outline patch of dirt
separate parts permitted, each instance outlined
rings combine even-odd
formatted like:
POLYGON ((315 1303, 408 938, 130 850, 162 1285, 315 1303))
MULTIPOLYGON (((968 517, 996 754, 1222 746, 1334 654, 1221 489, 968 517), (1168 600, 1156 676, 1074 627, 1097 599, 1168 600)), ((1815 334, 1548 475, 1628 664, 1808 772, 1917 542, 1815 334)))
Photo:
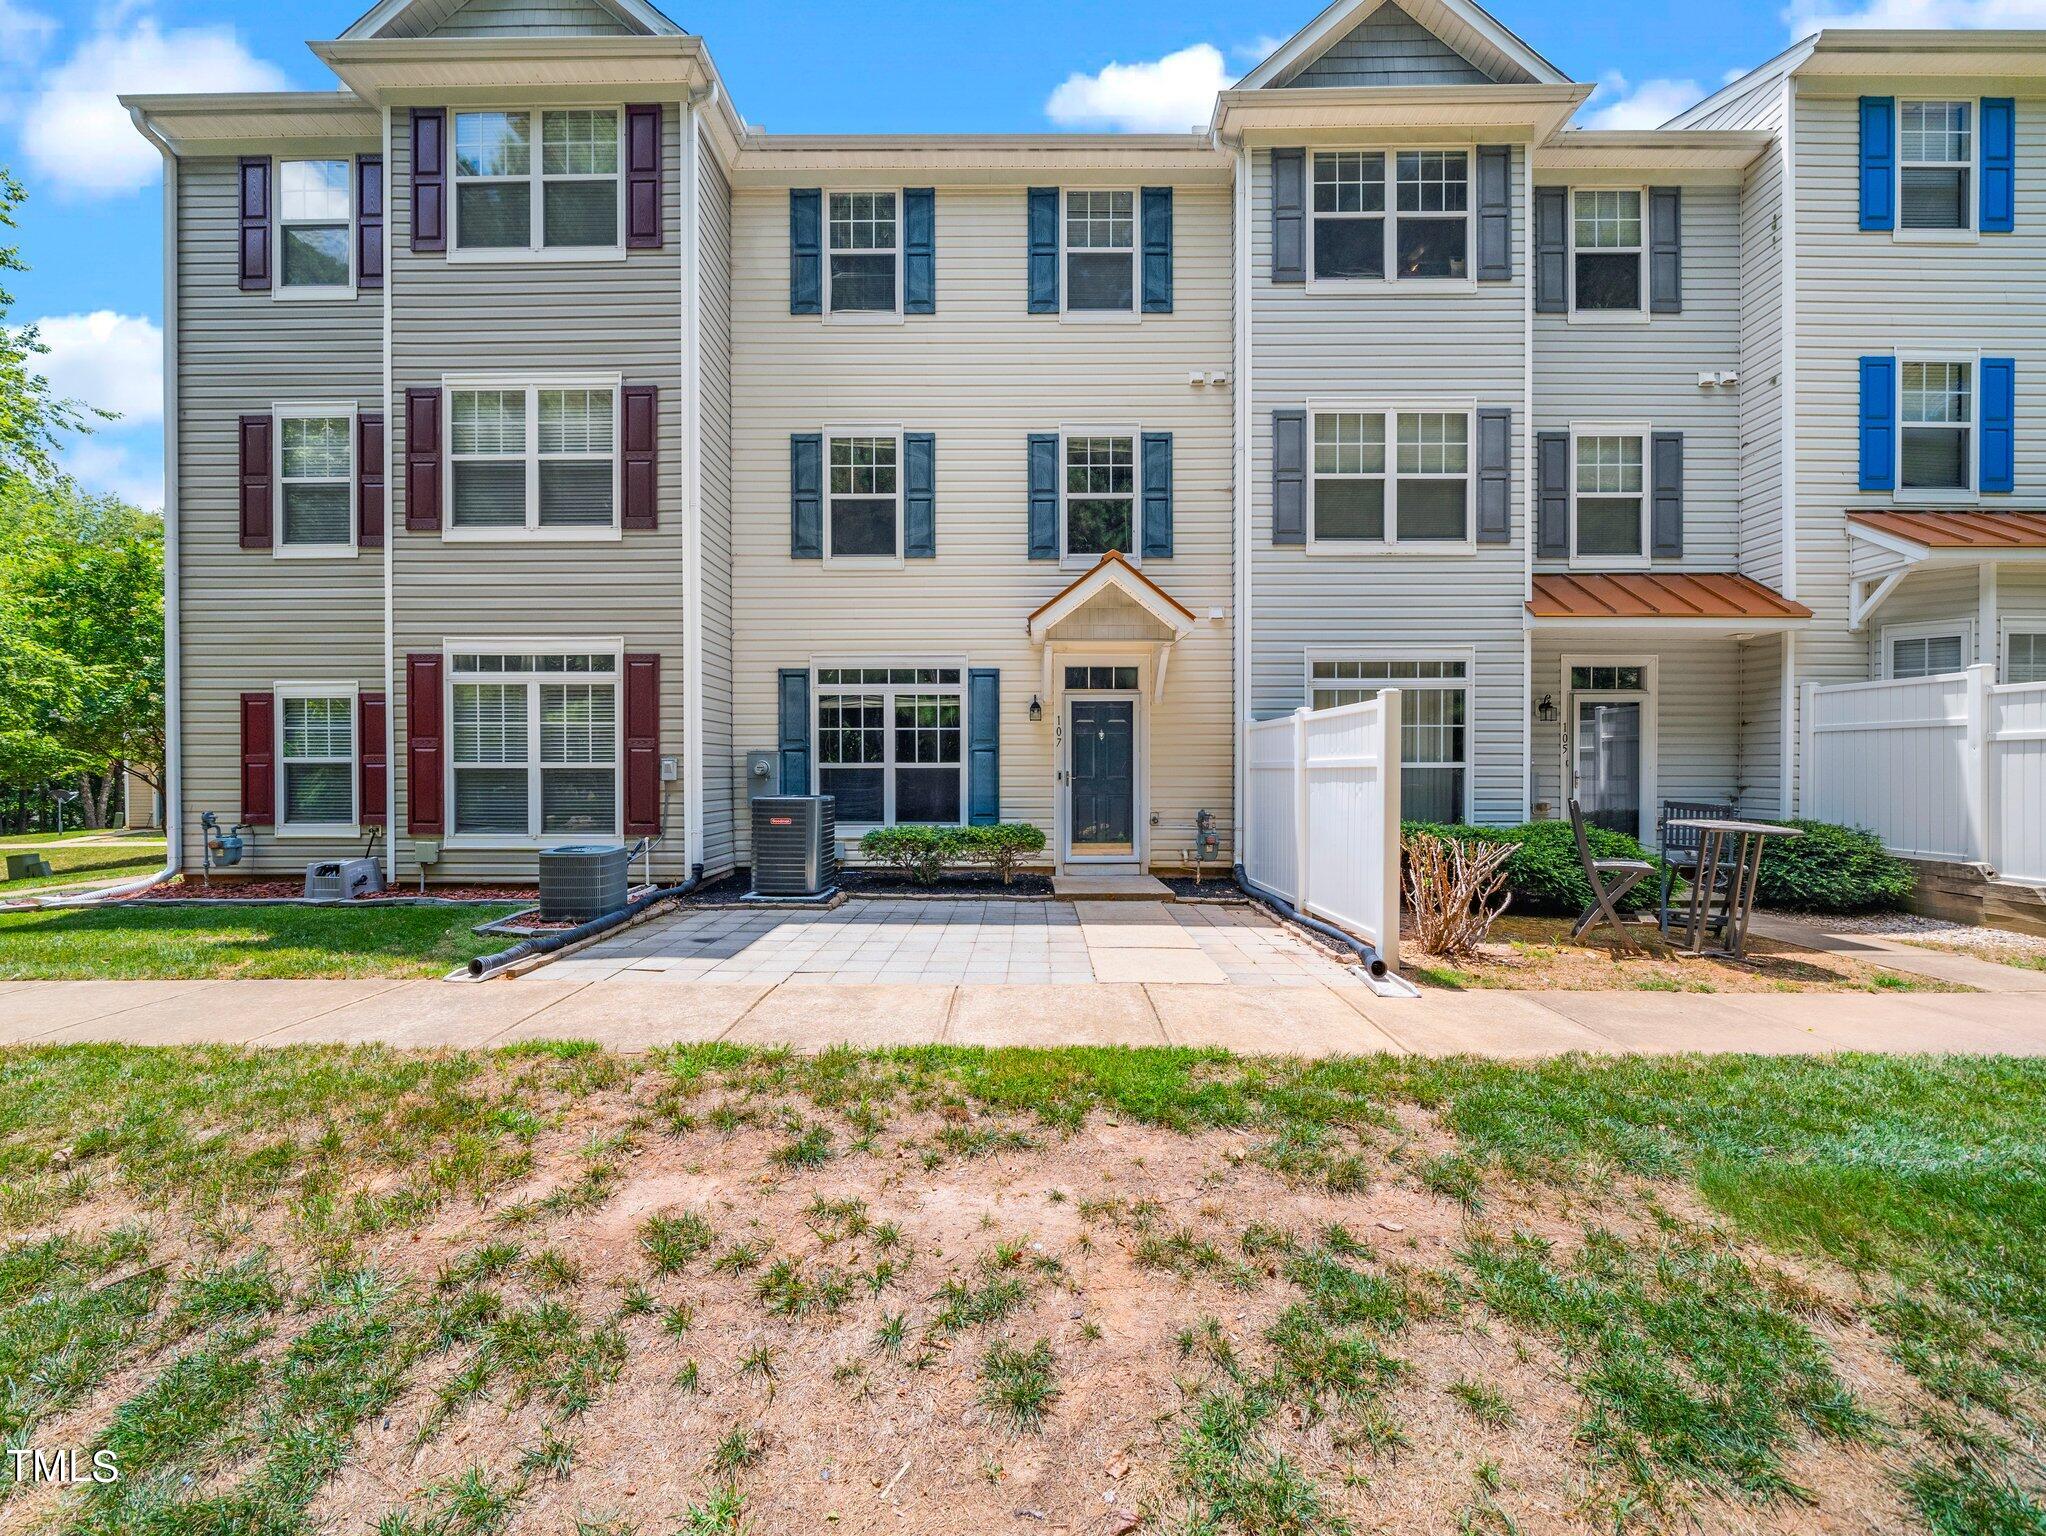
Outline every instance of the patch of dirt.
MULTIPOLYGON (((274 879, 214 877, 210 887, 200 878, 183 875, 124 899, 137 901, 162 900, 211 900, 228 902, 257 900, 302 899, 304 892, 304 878, 274 879)), ((538 900, 536 884, 444 885, 428 884, 426 897, 448 902, 532 903, 538 900)), ((354 898, 353 905, 421 897, 417 884, 402 882, 388 889, 354 898)))

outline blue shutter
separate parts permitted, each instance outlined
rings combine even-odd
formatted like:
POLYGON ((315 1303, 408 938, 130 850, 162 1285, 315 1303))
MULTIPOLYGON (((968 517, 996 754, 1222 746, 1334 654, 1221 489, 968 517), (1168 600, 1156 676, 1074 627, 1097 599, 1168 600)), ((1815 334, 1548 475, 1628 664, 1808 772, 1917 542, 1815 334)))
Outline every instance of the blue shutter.
POLYGON ((935 312, 935 235, 934 190, 930 188, 908 188, 903 191, 904 307, 905 314, 931 314, 935 312))
POLYGON ((791 559, 822 559, 822 437, 814 434, 791 434, 790 442, 791 530, 791 559))
POLYGON ((1057 560, 1059 556, 1059 436, 1054 433, 1032 433, 1027 438, 1028 477, 1028 557, 1033 560, 1057 560))
POLYGON ((1173 434, 1146 432, 1141 437, 1142 508, 1141 555, 1147 559, 1165 559, 1173 556, 1173 434))
POLYGON ((2014 443, 2015 433, 2014 358, 1982 358, 1980 364, 1980 441, 1979 490, 1984 493, 2011 493, 2014 489, 2014 443))
POLYGON ((1171 313, 1173 308, 1173 189, 1169 187, 1146 187, 1141 190, 1142 306, 1143 313, 1171 313))
POLYGON ((1684 438, 1682 432, 1655 432, 1651 440, 1651 556, 1659 558, 1682 557, 1684 544, 1684 438))
POLYGON ((790 313, 812 315, 822 313, 822 218, 821 191, 817 189, 791 189, 789 221, 790 313))
POLYGON ((1986 233, 2006 233, 2014 231, 2015 175, 2015 107, 2011 98, 1984 98, 1980 103, 1980 191, 1979 230, 1986 233))
POLYGON ((811 676, 806 668, 780 669, 778 676, 778 790, 783 795, 806 795, 811 793, 809 680, 811 676))
POLYGON ((1541 186, 1534 189, 1534 244, 1535 310, 1539 313, 1567 313, 1569 308, 1569 189, 1558 186, 1541 186))
POLYGON ((969 754, 968 761, 969 820, 972 825, 993 825, 1000 821, 999 745, 1000 741, 999 675, 998 669, 970 669, 968 675, 969 754))
POLYGON ((904 433, 904 556, 911 559, 935 557, 935 436, 929 432, 904 433))
POLYGON ((1860 129, 1860 204, 1859 227, 1864 230, 1892 230, 1895 222, 1895 103, 1892 97, 1861 97, 1859 107, 1860 129))
POLYGON ((1057 187, 1030 187, 1028 191, 1027 223, 1029 300, 1027 309, 1032 313, 1056 313, 1059 308, 1059 235, 1060 193, 1057 187))
POLYGON ((1866 491, 1889 491, 1895 488, 1897 390, 1896 361, 1892 355, 1863 356, 1859 361, 1860 420, 1859 439, 1859 489, 1866 491))

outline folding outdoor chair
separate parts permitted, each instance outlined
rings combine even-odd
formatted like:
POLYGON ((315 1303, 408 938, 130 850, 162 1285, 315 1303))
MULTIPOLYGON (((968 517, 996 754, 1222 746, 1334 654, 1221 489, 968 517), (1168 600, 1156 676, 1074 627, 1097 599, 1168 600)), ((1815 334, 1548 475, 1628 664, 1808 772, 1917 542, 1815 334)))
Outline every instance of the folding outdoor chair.
POLYGON ((1581 914, 1571 930, 1572 939, 1581 937, 1598 921, 1610 926, 1621 944, 1630 949, 1638 947, 1625 928, 1615 906, 1636 884, 1654 872, 1654 865, 1641 859, 1595 859, 1591 849, 1579 803, 1572 797, 1569 806, 1573 834, 1584 876, 1594 896, 1594 903, 1581 914))
MULTIPOLYGON (((1731 804, 1673 801, 1664 803, 1658 822, 1659 851, 1662 864, 1658 924, 1663 937, 1667 941, 1672 913, 1671 898, 1678 883, 1689 885, 1701 878, 1699 867, 1704 830, 1696 826, 1671 826, 1673 819, 1731 819, 1737 812, 1731 804)), ((1719 890, 1727 865, 1727 858, 1722 856, 1720 869, 1705 877, 1713 880, 1712 890, 1719 890)))

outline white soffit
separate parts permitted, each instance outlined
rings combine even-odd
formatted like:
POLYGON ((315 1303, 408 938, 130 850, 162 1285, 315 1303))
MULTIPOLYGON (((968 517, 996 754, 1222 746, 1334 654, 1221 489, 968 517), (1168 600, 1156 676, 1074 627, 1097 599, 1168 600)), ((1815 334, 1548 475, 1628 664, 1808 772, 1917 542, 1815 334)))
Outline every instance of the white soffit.
POLYGON ((379 109, 346 91, 270 93, 140 94, 120 96, 121 105, 144 114, 155 131, 180 152, 204 152, 209 146, 290 144, 360 140, 373 149, 382 129, 379 109))
POLYGON ((1752 163, 1773 144, 1773 134, 1756 131, 1682 130, 1611 131, 1566 129, 1538 147, 1533 154, 1537 177, 1544 171, 1635 169, 1659 171, 1740 171, 1752 163))
POLYGON ((1517 131, 1518 135, 1541 141, 1556 133, 1591 93, 1591 85, 1444 85, 1258 90, 1232 90, 1219 96, 1214 127, 1218 132, 1261 135, 1265 142, 1320 134, 1336 139, 1362 129, 1455 140, 1458 130, 1517 131))

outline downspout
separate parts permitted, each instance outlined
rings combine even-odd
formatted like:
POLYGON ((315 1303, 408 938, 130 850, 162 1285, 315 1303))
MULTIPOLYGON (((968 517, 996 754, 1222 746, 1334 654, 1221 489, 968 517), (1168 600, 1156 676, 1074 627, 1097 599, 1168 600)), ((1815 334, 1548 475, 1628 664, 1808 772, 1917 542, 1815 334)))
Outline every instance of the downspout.
MULTIPOLYGON (((1784 77, 1781 249, 1783 253, 1780 380, 1782 486, 1781 591, 1788 600, 1797 598, 1797 330, 1796 275, 1797 237, 1796 75, 1793 67, 1784 77)), ((1801 702, 1797 681, 1797 637, 1794 631, 1785 632, 1780 710, 1779 812, 1786 818, 1796 815, 1802 765, 1798 758, 1801 736, 1797 713, 1801 702)))
POLYGON ((1235 157, 1234 240, 1234 317, 1232 374, 1235 386, 1234 415, 1234 510, 1232 664, 1232 844, 1238 863, 1247 863, 1246 780, 1247 725, 1251 718, 1253 547, 1251 529, 1252 286, 1251 257, 1252 162, 1249 148, 1239 137, 1235 157))
POLYGON ((1534 353, 1535 338, 1534 201, 1535 145, 1531 139, 1525 152, 1522 235, 1527 245, 1522 277, 1523 294, 1524 398, 1521 428, 1525 445, 1523 456, 1522 536, 1523 546, 1523 603, 1521 611, 1523 675, 1521 713, 1521 821, 1532 821, 1533 797, 1533 625, 1526 605, 1532 598, 1535 546, 1535 495, 1536 459, 1534 353))
POLYGON ((701 870, 704 854, 703 628, 702 445, 701 270, 702 246, 699 106, 716 100, 718 88, 715 81, 701 91, 687 91, 680 106, 683 163, 679 170, 682 227, 681 278, 681 357, 684 391, 684 680, 683 721, 684 859, 691 869, 701 870))
POLYGON ((385 800, 385 861, 387 881, 394 886, 398 880, 396 800, 397 764, 395 724, 397 700, 395 685, 395 549, 397 544, 395 446, 401 416, 394 399, 393 326, 395 283, 392 204, 394 194, 392 126, 392 109, 387 101, 382 114, 383 210, 382 399, 380 409, 384 417, 384 530, 382 567, 385 800))

